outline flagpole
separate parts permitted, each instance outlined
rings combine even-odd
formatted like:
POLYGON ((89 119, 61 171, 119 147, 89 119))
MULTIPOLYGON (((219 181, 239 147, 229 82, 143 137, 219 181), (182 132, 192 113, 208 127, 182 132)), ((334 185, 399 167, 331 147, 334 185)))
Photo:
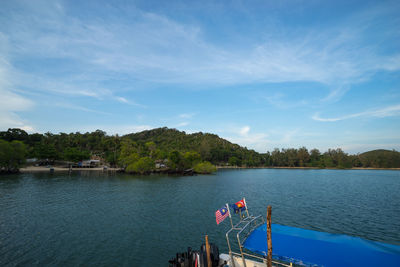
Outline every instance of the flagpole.
POLYGON ((249 214, 247 204, 245 198, 243 198, 246 209, 247 215, 249 218, 249 214))
POLYGON ((230 221, 232 228, 234 228, 233 225, 232 219, 229 207, 228 203, 226 203, 226 205, 228 212, 230 220, 230 221))

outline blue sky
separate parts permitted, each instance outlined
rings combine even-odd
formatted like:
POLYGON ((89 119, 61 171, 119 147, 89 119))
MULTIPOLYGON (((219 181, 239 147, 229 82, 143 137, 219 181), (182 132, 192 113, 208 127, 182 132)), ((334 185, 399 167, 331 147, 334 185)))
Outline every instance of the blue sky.
POLYGON ((191 133, 200 131, 214 133, 235 143, 263 152, 277 148, 300 147, 317 148, 322 151, 339 147, 351 154, 379 148, 400 150, 400 15, 400 1, 153 1, 26 1, 6 0, 1 2, 0 18, 0 130, 17 127, 33 132, 83 132, 101 129, 110 134, 122 134, 166 126, 191 133))

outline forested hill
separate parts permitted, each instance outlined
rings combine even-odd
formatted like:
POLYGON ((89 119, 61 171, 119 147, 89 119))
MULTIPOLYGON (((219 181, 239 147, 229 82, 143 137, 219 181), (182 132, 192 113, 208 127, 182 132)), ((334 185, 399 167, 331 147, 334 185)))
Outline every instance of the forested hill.
POLYGON ((215 164, 222 164, 224 165, 230 161, 234 165, 259 166, 265 164, 265 157, 261 154, 256 152, 232 143, 214 134, 198 132, 200 133, 187 134, 183 131, 180 131, 164 127, 125 135, 124 138, 128 138, 137 143, 142 145, 150 142, 154 142, 158 150, 166 152, 176 150, 182 152, 193 151, 198 152, 203 160, 209 161, 215 164))
POLYGON ((365 167, 379 168, 390 168, 393 166, 397 168, 400 168, 400 152, 399 152, 392 150, 385 150, 381 149, 379 150, 375 150, 366 152, 359 155, 360 160, 363 162, 365 167))

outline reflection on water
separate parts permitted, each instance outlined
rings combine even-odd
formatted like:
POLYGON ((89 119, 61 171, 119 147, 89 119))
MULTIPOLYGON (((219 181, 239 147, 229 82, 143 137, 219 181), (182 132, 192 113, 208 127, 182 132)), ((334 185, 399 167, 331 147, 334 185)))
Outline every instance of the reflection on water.
POLYGON ((0 176, 0 265, 10 266, 21 265, 88 265, 165 266, 169 258, 191 246, 198 249, 203 241, 204 235, 208 234, 211 241, 217 243, 222 251, 226 250, 224 235, 229 226, 229 221, 216 226, 214 212, 227 202, 234 203, 244 195, 253 214, 265 214, 267 205, 273 205, 272 219, 276 223, 322 231, 347 234, 400 245, 400 171, 350 170, 288 170, 258 169, 254 170, 221 170, 215 175, 176 177, 158 175, 136 176, 112 172, 74 171, 70 173, 46 173, 0 176))

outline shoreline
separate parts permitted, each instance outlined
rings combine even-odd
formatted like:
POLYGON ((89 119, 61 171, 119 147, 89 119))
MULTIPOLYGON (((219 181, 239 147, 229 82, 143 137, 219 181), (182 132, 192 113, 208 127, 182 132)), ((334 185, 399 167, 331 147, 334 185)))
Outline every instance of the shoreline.
MULTIPOLYGON (((158 170, 146 173, 134 173, 126 172, 121 168, 113 168, 109 167, 105 170, 101 167, 95 167, 91 168, 72 168, 71 171, 85 171, 106 172, 110 171, 113 172, 117 172, 129 174, 149 175, 152 174, 174 174, 185 175, 185 176, 189 175, 202 174, 200 173, 196 173, 192 170, 180 171, 174 171, 163 169, 165 170, 158 170)), ((60 167, 52 166, 53 171, 50 171, 50 167, 42 166, 29 166, 27 167, 21 168, 19 169, 19 173, 28 173, 51 172, 69 172, 71 168, 65 167, 60 167)))
POLYGON ((361 167, 343 168, 329 168, 309 167, 281 167, 275 166, 263 167, 265 166, 259 167, 247 167, 229 166, 216 166, 217 169, 307 169, 314 170, 312 169, 319 170, 327 170, 325 169, 334 170, 400 170, 400 168, 374 168, 370 167, 366 168, 361 167))
MULTIPOLYGON (((216 166, 217 170, 222 169, 289 169, 322 170, 326 169, 333 170, 396 170, 400 170, 400 168, 365 168, 355 167, 346 169, 332 168, 305 167, 249 167, 227 166, 216 166)), ((20 168, 19 171, 21 173, 50 172, 50 168, 43 166, 35 167, 37 166, 30 166, 28 167, 20 168)), ((101 167, 96 167, 94 168, 72 168, 71 171, 106 171, 101 167)), ((71 169, 64 167, 53 167, 54 172, 67 172, 71 169)), ((123 170, 120 168, 107 168, 106 172, 107 171, 113 171, 118 172, 123 170)))
MULTIPOLYGON (((21 173, 40 172, 50 172, 50 168, 49 167, 39 166, 38 167, 34 166, 30 166, 28 167, 20 168, 19 171, 21 173)), ((71 171, 104 171, 103 167, 96 167, 94 168, 72 168, 71 171)), ((66 172, 70 171, 70 168, 64 167, 52 167, 55 173, 56 172, 66 172)), ((106 172, 107 171, 119 171, 122 169, 118 168, 107 168, 106 172)))

